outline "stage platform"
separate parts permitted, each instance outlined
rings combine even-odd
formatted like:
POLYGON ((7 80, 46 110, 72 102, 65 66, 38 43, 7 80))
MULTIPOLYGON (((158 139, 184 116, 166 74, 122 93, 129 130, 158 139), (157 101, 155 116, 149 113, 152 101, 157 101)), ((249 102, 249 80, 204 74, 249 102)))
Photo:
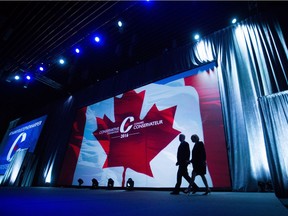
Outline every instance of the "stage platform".
POLYGON ((1 215, 17 216, 28 215, 32 216, 35 215, 58 215, 62 216, 67 215, 91 216, 96 215, 104 216, 111 215, 116 216, 121 215, 130 216, 150 216, 154 215, 177 216, 185 215, 200 216, 229 216, 276 216, 288 216, 288 210, 282 202, 276 197, 274 193, 266 192, 258 192, 254 193, 244 192, 222 192, 220 191, 214 192, 204 197, 201 192, 189 196, 183 193, 179 195, 170 195, 170 191, 148 190, 135 190, 131 191, 121 190, 117 190, 78 188, 35 187, 24 187, 20 188, 10 187, 0 187, 0 211, 1 215))

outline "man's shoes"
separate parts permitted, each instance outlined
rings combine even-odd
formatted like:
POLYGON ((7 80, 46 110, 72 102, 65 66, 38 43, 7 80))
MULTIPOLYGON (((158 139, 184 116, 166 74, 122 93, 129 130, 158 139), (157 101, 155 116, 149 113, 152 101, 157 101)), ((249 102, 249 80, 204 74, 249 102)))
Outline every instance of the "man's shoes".
POLYGON ((179 192, 175 191, 173 191, 169 194, 174 195, 179 195, 179 192))
POLYGON ((197 184, 193 183, 192 188, 192 194, 195 194, 198 190, 199 192, 199 186, 198 188, 197 184))
POLYGON ((188 188, 183 191, 184 193, 189 195, 191 192, 191 188, 192 190, 191 185, 189 185, 188 188))
POLYGON ((197 188, 193 188, 192 193, 193 194, 194 194, 199 190, 197 188))

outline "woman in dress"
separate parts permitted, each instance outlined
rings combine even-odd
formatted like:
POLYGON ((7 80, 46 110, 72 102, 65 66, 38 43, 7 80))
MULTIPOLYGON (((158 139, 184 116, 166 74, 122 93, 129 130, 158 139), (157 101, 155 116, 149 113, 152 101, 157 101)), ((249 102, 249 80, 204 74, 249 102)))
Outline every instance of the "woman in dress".
MULTIPOLYGON (((196 176, 199 175, 200 175, 204 184, 206 188, 205 194, 204 192, 203 195, 206 195, 211 192, 210 188, 208 186, 207 180, 205 176, 206 172, 206 153, 205 149, 204 144, 201 140, 200 142, 199 139, 198 135, 195 134, 191 136, 191 139, 194 144, 195 143, 193 148, 192 151, 192 157, 191 161, 193 168, 191 180, 190 185, 193 185, 196 176)), ((193 193, 196 193, 196 191, 197 190, 193 189, 193 193)), ((191 188, 189 188, 188 191, 191 191, 191 188)))

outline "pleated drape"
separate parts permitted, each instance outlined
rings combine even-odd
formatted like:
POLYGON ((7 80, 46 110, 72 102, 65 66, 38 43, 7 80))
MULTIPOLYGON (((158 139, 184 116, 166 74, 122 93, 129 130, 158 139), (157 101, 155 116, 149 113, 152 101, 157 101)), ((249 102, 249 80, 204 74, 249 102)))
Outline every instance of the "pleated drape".
POLYGON ((265 140, 266 148, 270 170, 273 184, 276 195, 280 198, 287 198, 288 196, 288 140, 287 136, 288 132, 288 91, 283 91, 283 92, 261 97, 259 100, 262 115, 263 119, 263 126, 265 134, 265 140))
POLYGON ((198 42, 191 50, 192 60, 194 64, 216 60, 218 64, 219 80, 220 92, 223 110, 224 123, 226 132, 228 154, 233 190, 238 191, 254 191, 258 190, 258 181, 266 182, 271 180, 270 172, 268 164, 263 131, 263 125, 261 119, 258 101, 258 97, 270 94, 284 90, 288 88, 287 73, 287 48, 280 28, 275 20, 267 19, 260 17, 254 17, 230 27, 222 30, 198 42))

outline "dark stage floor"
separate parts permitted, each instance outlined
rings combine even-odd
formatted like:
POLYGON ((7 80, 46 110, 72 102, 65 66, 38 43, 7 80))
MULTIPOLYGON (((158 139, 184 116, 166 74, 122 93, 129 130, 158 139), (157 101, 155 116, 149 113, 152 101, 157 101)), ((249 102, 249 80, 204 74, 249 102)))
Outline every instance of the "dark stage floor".
POLYGON ((80 189, 76 188, 52 188, 46 187, 16 188, 0 187, 0 215, 31 215, 62 215, 106 215, 127 215, 148 216, 155 215, 176 216, 185 215, 201 216, 216 215, 223 216, 227 215, 240 216, 253 216, 257 215, 266 216, 288 216, 288 210, 278 198, 272 193, 225 192, 213 192, 207 196, 203 196, 201 192, 188 196, 186 194, 174 195, 170 195, 170 191, 140 190, 129 191, 121 190, 111 190, 101 189, 93 190, 85 188, 80 189))

